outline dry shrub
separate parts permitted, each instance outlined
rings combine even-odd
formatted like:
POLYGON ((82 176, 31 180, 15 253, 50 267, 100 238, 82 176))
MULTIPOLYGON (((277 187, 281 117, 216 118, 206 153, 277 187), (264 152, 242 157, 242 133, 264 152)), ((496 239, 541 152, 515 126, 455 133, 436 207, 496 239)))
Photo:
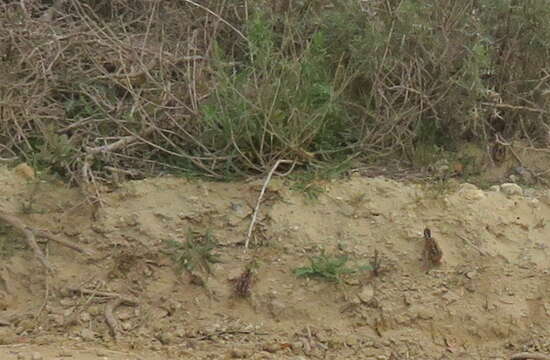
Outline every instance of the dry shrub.
POLYGON ((492 142, 496 134, 527 138, 536 143, 547 131, 548 57, 550 28, 547 22, 550 6, 543 0, 525 2, 432 0, 421 2, 409 0, 373 1, 200 1, 93 1, 59 0, 44 6, 39 1, 5 2, 1 5, 0 30, 0 160, 21 158, 60 174, 78 184, 108 179, 116 173, 140 176, 169 170, 218 178, 266 171, 275 160, 283 158, 307 164, 361 154, 377 158, 397 153, 411 155, 420 143, 448 147, 460 141, 492 142))

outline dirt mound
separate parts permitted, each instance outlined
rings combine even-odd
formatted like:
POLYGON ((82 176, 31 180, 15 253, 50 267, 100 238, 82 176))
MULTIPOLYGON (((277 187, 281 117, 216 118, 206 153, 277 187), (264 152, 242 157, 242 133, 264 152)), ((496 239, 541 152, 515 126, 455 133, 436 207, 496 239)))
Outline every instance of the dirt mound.
POLYGON ((382 178, 355 177, 322 185, 323 191, 313 200, 277 178, 270 184, 261 208, 249 251, 242 248, 261 183, 208 183, 168 177, 127 183, 102 195, 102 205, 94 210, 77 191, 58 184, 27 180, 9 169, 0 169, 0 206, 35 228, 44 228, 95 252, 90 257, 50 242, 42 247, 57 272, 48 278, 31 251, 24 249, 18 234, 8 227, 0 227, 0 246, 4 258, 0 274, 2 356, 40 352, 45 360, 68 354, 76 359, 98 358, 197 358, 304 359, 312 357, 335 359, 456 359, 505 358, 511 353, 526 351, 550 352, 550 254, 546 227, 550 212, 550 193, 509 185, 486 192, 466 183, 442 187, 400 183, 382 178), (295 268, 312 268, 312 259, 347 259, 346 270, 336 274, 339 281, 325 281, 323 271, 317 270, 321 278, 296 277, 295 268), (423 260, 425 226, 430 228, 434 239, 443 252, 443 263, 432 265, 423 260), (190 255, 204 239, 212 240, 213 247, 201 247, 201 262, 194 263, 190 255), (379 265, 376 275, 366 268, 379 265), (243 278, 248 268, 253 276, 243 278))

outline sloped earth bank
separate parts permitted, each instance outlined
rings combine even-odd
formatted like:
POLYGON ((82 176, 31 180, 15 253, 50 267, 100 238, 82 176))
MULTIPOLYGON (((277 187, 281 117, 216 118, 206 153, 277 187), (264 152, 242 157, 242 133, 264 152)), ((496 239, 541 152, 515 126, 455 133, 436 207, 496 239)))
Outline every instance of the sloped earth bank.
POLYGON ((550 261, 549 238, 550 196, 547 191, 526 189, 520 194, 512 194, 517 188, 484 192, 466 183, 441 189, 378 178, 359 177, 323 184, 325 191, 312 200, 280 179, 273 179, 262 205, 250 251, 242 247, 262 182, 229 184, 200 182, 167 177, 126 183, 113 191, 102 193, 102 207, 93 212, 79 193, 54 182, 40 183, 20 177, 14 170, 0 169, 0 208, 17 215, 32 227, 50 229, 65 238, 95 251, 95 255, 87 257, 53 243, 42 245, 58 272, 49 278, 30 250, 24 248, 19 234, 3 225, 0 229, 3 257, 0 282, 1 298, 0 359, 219 359, 236 358, 263 359, 509 359, 512 354, 527 351, 550 354, 550 261), (211 275, 201 272, 201 281, 185 272, 179 272, 166 250, 165 240, 185 241, 191 230, 201 234, 209 230, 218 243, 214 251, 222 261, 211 265, 211 275), (309 265, 309 257, 324 252, 328 255, 349 255, 351 267, 371 263, 376 249, 381 261, 380 275, 364 272, 344 276, 340 283, 295 277, 294 268, 309 265), (427 272, 422 260, 423 244, 422 231, 427 226, 444 252, 443 263, 427 272), (249 299, 235 296, 233 279, 239 275, 252 258, 258 263, 249 299), (114 308, 118 336, 116 342, 105 320, 105 308, 112 304, 113 293, 135 300, 137 304, 125 303, 114 308))

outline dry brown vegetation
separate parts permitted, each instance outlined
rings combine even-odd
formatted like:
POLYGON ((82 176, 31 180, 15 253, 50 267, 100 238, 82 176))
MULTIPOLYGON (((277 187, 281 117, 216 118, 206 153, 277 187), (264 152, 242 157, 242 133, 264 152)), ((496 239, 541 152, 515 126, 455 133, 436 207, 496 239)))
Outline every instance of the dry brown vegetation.
POLYGON ((362 1, 170 1, 54 1, 4 1, 1 6, 0 27, 0 158, 4 161, 23 159, 78 183, 125 177, 133 178, 166 171, 223 178, 267 171, 277 159, 289 160, 303 166, 355 158, 375 160, 394 154, 413 163, 419 153, 454 150, 460 142, 471 141, 490 146, 498 134, 504 139, 527 138, 532 147, 547 144, 548 49, 550 5, 544 0, 523 2, 430 0, 420 3, 412 0, 362 1))

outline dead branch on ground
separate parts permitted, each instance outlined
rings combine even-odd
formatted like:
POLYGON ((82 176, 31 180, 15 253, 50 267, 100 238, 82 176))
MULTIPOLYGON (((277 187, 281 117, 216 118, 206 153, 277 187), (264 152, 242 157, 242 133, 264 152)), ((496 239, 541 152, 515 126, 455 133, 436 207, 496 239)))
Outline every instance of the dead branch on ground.
POLYGON ((0 219, 20 231, 25 235, 25 241, 27 244, 33 251, 38 259, 45 268, 50 272, 54 272, 54 268, 50 264, 41 250, 36 241, 35 236, 34 230, 21 221, 21 220, 14 216, 1 211, 0 212, 0 219))
POLYGON ((25 235, 25 241, 30 248, 31 248, 41 264, 51 272, 55 271, 54 267, 49 262, 37 243, 36 237, 42 237, 81 253, 89 255, 93 254, 93 252, 85 249, 69 241, 61 239, 54 235, 46 231, 36 229, 27 225, 17 217, 0 210, 0 220, 14 227, 25 235))
POLYGON ((68 288, 69 293, 76 293, 84 295, 96 296, 109 299, 111 300, 105 305, 104 314, 105 320, 110 330, 111 334, 116 341, 120 330, 120 326, 114 315, 114 312, 117 307, 121 305, 136 306, 138 305, 138 300, 133 298, 122 296, 116 293, 107 292, 103 292, 81 288, 68 288))

